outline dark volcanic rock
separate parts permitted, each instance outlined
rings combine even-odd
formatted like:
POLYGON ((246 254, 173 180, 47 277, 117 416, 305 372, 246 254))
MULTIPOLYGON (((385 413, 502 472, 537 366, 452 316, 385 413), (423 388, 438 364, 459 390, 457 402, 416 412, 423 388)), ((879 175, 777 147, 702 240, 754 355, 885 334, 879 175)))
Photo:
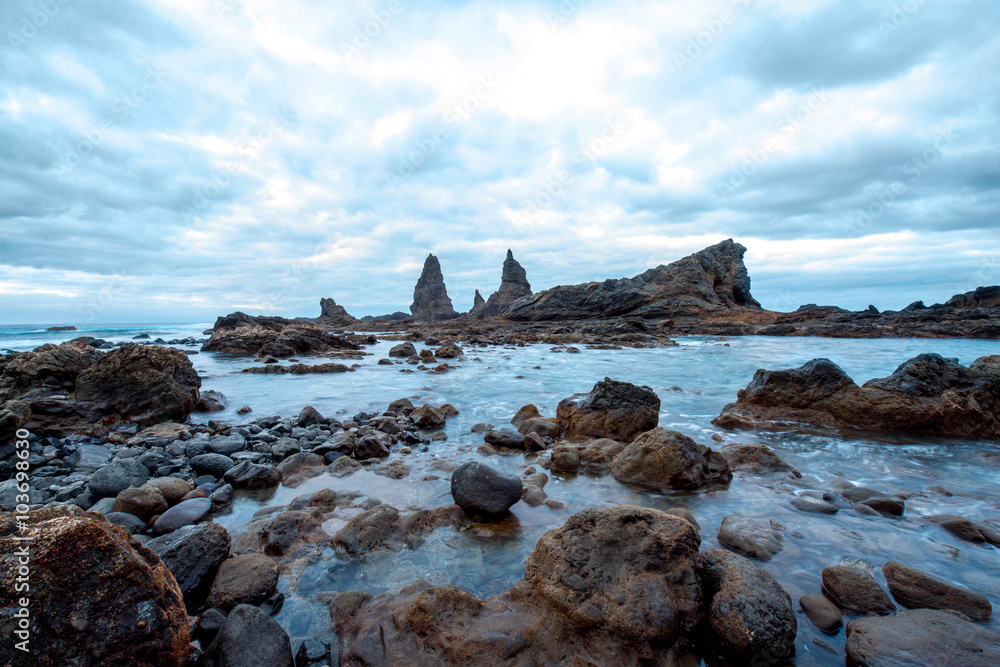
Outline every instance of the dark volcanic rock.
POLYGON ((189 638, 188 619, 178 586, 165 565, 152 551, 132 540, 127 531, 87 514, 71 504, 30 512, 27 531, 19 533, 13 514, 0 515, 0 630, 8 642, 3 655, 15 656, 18 599, 25 593, 15 591, 20 543, 12 539, 18 535, 30 538, 31 586, 30 645, 25 664, 41 667, 64 667, 72 665, 127 665, 139 667, 174 667, 185 664, 189 638))
POLYGON ((268 598, 276 590, 279 574, 278 565, 270 558, 262 554, 248 553, 223 561, 212 582, 206 605, 228 611, 239 604, 259 604, 268 598))
POLYGON ((415 321, 431 321, 451 319, 459 314, 454 310, 451 300, 448 296, 439 261, 433 254, 429 254, 424 264, 422 272, 414 288, 414 298, 410 310, 415 321))
POLYGON ((281 482, 281 477, 277 469, 271 465, 253 463, 249 461, 243 461, 229 469, 223 474, 224 481, 235 488, 262 489, 276 486, 281 482))
POLYGON ((96 403, 103 412, 115 414, 144 426, 167 421, 185 421, 198 404, 201 381, 187 354, 173 348, 128 344, 104 355, 98 362, 78 375, 75 395, 77 400, 96 403))
POLYGON ((992 286, 988 287, 980 287, 973 291, 954 296, 945 303, 946 307, 967 309, 970 308, 1000 308, 1000 286, 992 286))
POLYGON ((173 575, 179 587, 188 608, 193 609, 203 602, 219 566, 229 556, 230 538, 225 528, 216 523, 204 523, 195 527, 153 539, 146 545, 158 555, 173 575))
POLYGON ((117 459, 98 469, 91 477, 88 483, 88 489, 95 498, 113 497, 131 486, 141 486, 149 479, 149 470, 144 466, 136 461, 128 459, 117 459))
POLYGON ((57 345, 49 344, 41 346, 30 352, 15 353, 0 362, 0 403, 18 397, 30 389, 41 387, 47 383, 54 383, 64 391, 72 391, 79 374, 99 361, 103 354, 81 341, 70 341, 57 345))
POLYGON ((252 665, 266 665, 270 667, 295 667, 291 647, 290 639, 284 629, 264 611, 258 607, 242 604, 234 608, 225 621, 212 643, 205 652, 205 667, 246 667, 252 665))
POLYGON ((522 492, 521 482, 517 477, 499 472, 483 464, 476 462, 470 462, 462 465, 452 473, 451 486, 451 493, 457 505, 470 514, 501 515, 520 500, 522 492))
POLYGON ((761 306, 750 294, 750 279, 743 261, 746 248, 730 239, 666 266, 661 265, 632 278, 615 279, 572 286, 560 286, 519 299, 502 312, 505 317, 518 321, 563 320, 609 318, 629 314, 649 318, 668 318, 724 312, 735 309, 758 312, 761 306))
POLYGON ((611 466, 611 474, 620 482, 661 490, 678 489, 692 489, 707 483, 728 483, 733 478, 727 462, 720 454, 682 434, 657 427, 641 435, 614 457, 611 466))
POLYGON ((484 315, 486 303, 478 289, 475 292, 473 306, 468 315, 478 318, 482 318, 484 315))
POLYGON ((797 369, 777 371, 759 370, 747 388, 740 391, 738 401, 726 406, 714 423, 725 428, 764 429, 780 428, 789 422, 836 428, 852 427, 872 431, 961 438, 1000 438, 1000 369, 984 357, 968 367, 935 354, 923 354, 904 363, 889 377, 872 380, 860 388, 836 365, 825 359, 814 360, 797 369))
POLYGON ((948 583, 892 560, 883 567, 889 589, 896 601, 905 607, 912 609, 921 608, 958 611, 974 621, 988 622, 992 613, 992 606, 988 599, 980 593, 948 583))
POLYGON ((490 296, 485 305, 483 312, 484 316, 491 317, 500 315, 517 299, 532 295, 531 287, 526 278, 526 271, 514 258, 509 248, 503 265, 500 288, 490 296))
POLYGON ((346 337, 333 335, 317 323, 274 317, 252 317, 240 311, 217 319, 210 340, 202 346, 202 351, 250 354, 261 357, 268 355, 276 357, 287 357, 299 354, 316 354, 338 350, 359 350, 359 346, 346 337))
POLYGON ((320 301, 321 313, 317 321, 323 324, 338 327, 344 327, 353 325, 359 323, 357 319, 348 314, 344 307, 339 305, 331 298, 322 298, 320 301))
POLYGON ((638 435, 656 427, 658 422, 660 400, 652 389, 610 379, 606 377, 603 381, 597 382, 590 393, 574 395, 559 402, 557 409, 557 421, 562 429, 570 436, 587 436, 597 438, 607 438, 629 443, 638 435))
POLYGON ((822 572, 823 589, 834 602, 842 609, 860 614, 872 613, 877 614, 888 614, 897 610, 895 606, 884 591, 869 573, 856 567, 840 565, 825 568, 822 572))
POLYGON ((857 666, 868 665, 874 667, 901 667, 909 665, 952 665, 966 667, 994 667, 1000 663, 1000 636, 952 613, 938 610, 917 609, 899 612, 891 616, 858 618, 847 625, 847 665, 857 666))
POLYGON ((790 597, 772 576, 745 558, 722 549, 712 549, 700 554, 700 571, 707 613, 707 624, 713 640, 712 645, 728 656, 750 661, 754 664, 759 660, 778 660, 792 653, 797 629, 797 622, 790 597))

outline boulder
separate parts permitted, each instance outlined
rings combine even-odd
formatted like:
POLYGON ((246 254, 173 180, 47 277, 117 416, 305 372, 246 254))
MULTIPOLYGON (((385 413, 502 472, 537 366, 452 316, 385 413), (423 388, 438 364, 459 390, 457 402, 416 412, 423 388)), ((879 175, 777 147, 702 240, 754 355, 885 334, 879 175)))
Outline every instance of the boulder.
POLYGON ((190 629, 181 593, 170 571, 152 551, 132 540, 128 532, 69 504, 29 512, 26 531, 19 531, 13 514, 0 515, 0 631, 9 643, 3 654, 15 656, 17 620, 14 615, 24 594, 15 591, 19 553, 25 543, 14 540, 15 536, 30 538, 31 577, 30 638, 27 663, 39 667, 64 667, 70 665, 127 665, 139 667, 176 667, 186 663, 190 629))
POLYGON ((502 473, 478 462, 467 462, 452 473, 451 492, 456 504, 468 513, 494 516, 503 514, 521 499, 522 487, 520 480, 515 476, 502 473))
POLYGON ((612 476, 620 482, 660 490, 696 488, 707 483, 728 483, 733 477, 725 459, 718 453, 680 433, 657 427, 638 437, 614 458, 611 465, 612 476))
POLYGON ((388 351, 388 357, 407 358, 417 355, 417 351, 412 342, 406 342, 395 345, 388 351))
POLYGON ((799 472, 780 458, 773 450, 762 444, 748 444, 732 443, 721 448, 720 452, 728 463, 731 470, 749 472, 757 474, 779 472, 789 473, 795 477, 802 477, 799 472))
POLYGON ((894 599, 903 606, 910 609, 924 608, 929 609, 952 610, 963 614, 973 621, 989 622, 992 612, 992 606, 988 599, 981 593, 957 586, 904 565, 894 560, 882 567, 890 591, 894 599))
POLYGON ((160 534, 172 532, 182 527, 199 522, 212 510, 213 504, 209 498, 190 498, 180 502, 160 515, 153 524, 154 532, 160 534))
POLYGON ((112 457, 112 453, 107 447, 99 445, 81 444, 77 448, 72 454, 65 458, 66 463, 78 471, 95 471, 111 461, 112 457))
POLYGON ((102 411, 113 413, 143 426, 169 421, 185 421, 198 404, 201 381, 188 356, 181 351, 168 347, 127 344, 103 355, 97 363, 80 373, 76 385, 76 400, 96 403, 102 411))
POLYGON ((895 612, 896 608, 884 591, 869 573, 856 567, 842 565, 825 568, 822 572, 822 583, 824 591, 839 608, 858 614, 889 614, 895 612))
POLYGON ((141 486, 149 479, 149 470, 139 462, 129 459, 116 459, 95 471, 88 483, 88 490, 96 498, 114 497, 131 486, 141 486))
POLYGON ((761 660, 780 660, 793 652, 797 629, 797 622, 790 597, 772 576, 745 558, 722 549, 712 549, 700 554, 700 574, 703 588, 708 627, 714 640, 713 645, 730 657, 755 663, 761 660))
POLYGON ((274 357, 286 357, 309 354, 319 354, 339 350, 357 351, 361 347, 347 336, 332 334, 320 324, 298 320, 291 320, 279 317, 253 317, 239 311, 217 319, 210 340, 202 346, 202 351, 250 354, 260 357, 270 355, 274 357))
POLYGON ((1000 439, 1000 367, 980 360, 968 367, 936 354, 923 354, 902 364, 891 376, 872 380, 860 387, 835 364, 825 359, 814 360, 796 369, 777 371, 758 370, 748 387, 740 392, 737 402, 727 405, 713 423, 726 428, 757 429, 780 429, 793 422, 819 427, 863 429, 867 431, 969 439, 1000 439))
POLYGON ((169 505, 175 505, 188 493, 192 490, 191 484, 186 480, 175 477, 161 477, 146 481, 145 486, 152 487, 158 489, 169 505))
POLYGON ((444 427, 446 423, 446 418, 441 411, 427 404, 425 404, 411 412, 410 417, 414 424, 421 428, 435 429, 444 427))
POLYGON ((847 665, 893 666, 916 665, 960 665, 964 667, 994 667, 1000 663, 1000 636, 952 613, 939 610, 918 609, 899 612, 891 616, 859 618, 848 624, 846 649, 847 665))
POLYGON ((459 314, 454 310, 451 300, 448 296, 439 261, 433 254, 429 254, 426 259, 420 276, 414 288, 413 302, 410 307, 410 311, 415 321, 435 321, 455 318, 459 314))
POLYGON ((462 349, 457 345, 450 342, 446 342, 433 352, 433 356, 439 359, 450 359, 460 357, 463 353, 462 349))
POLYGON ((206 667, 245 667, 251 665, 266 665, 270 667, 295 667, 290 639, 284 629, 262 609, 246 604, 240 604, 231 611, 212 643, 205 652, 206 667))
POLYGON ((208 474, 218 478, 223 476, 228 470, 236 465, 235 461, 229 457, 221 454, 207 453, 195 456, 189 459, 188 463, 195 472, 199 474, 208 474))
POLYGON ((597 438, 608 438, 628 443, 638 435, 656 427, 658 420, 660 401, 652 389, 606 378, 596 384, 590 393, 578 394, 562 400, 557 407, 557 420, 560 427, 570 436, 587 436, 597 438))
POLYGON ((296 420, 299 427, 307 427, 315 425, 326 425, 329 421, 317 410, 311 406, 305 406, 300 412, 296 420))
POLYGON ((262 489, 276 486, 281 482, 281 477, 275 466, 253 463, 249 461, 242 461, 226 471, 223 476, 224 481, 235 488, 262 489))
POLYGON ((322 324, 335 327, 349 327, 360 323, 361 322, 349 314, 344 307, 339 305, 331 298, 321 298, 320 302, 321 312, 317 321, 322 324))
POLYGON ((843 625, 843 616, 840 610, 827 598, 823 595, 818 593, 809 593, 800 598, 799 603, 802 609, 811 622, 824 633, 831 634, 837 634, 843 625))
POLYGON ((780 533, 767 524, 752 519, 734 515, 730 515, 723 519, 718 535, 718 539, 721 544, 745 556, 751 557, 764 562, 768 561, 783 548, 783 539, 780 533))
POLYGON ((223 561, 220 565, 211 585, 206 605, 228 611, 240 604, 258 605, 273 594, 277 585, 279 574, 278 565, 270 558, 260 553, 248 553, 223 561))
POLYGON ((148 523, 153 516, 161 514, 167 510, 168 504, 160 491, 156 488, 143 485, 139 487, 131 487, 123 490, 116 496, 112 511, 129 513, 148 523))
POLYGON ((498 447, 514 449, 525 449, 525 436, 510 429, 504 428, 499 429, 490 429, 484 433, 484 441, 488 444, 498 447))
POLYGON ((195 408, 195 412, 210 413, 224 411, 228 404, 227 399, 224 394, 215 390, 200 391, 200 398, 198 403, 195 408))
POLYGON ((530 418, 520 422, 518 426, 518 432, 524 435, 531 433, 536 433, 543 438, 558 438, 561 434, 562 430, 558 423, 548 419, 542 418, 530 418))
POLYGON ((147 546, 160 557, 175 579, 188 609, 194 609, 203 602, 222 562, 228 558, 231 543, 229 534, 223 526, 213 523, 203 523, 197 526, 180 530, 151 540, 147 546))

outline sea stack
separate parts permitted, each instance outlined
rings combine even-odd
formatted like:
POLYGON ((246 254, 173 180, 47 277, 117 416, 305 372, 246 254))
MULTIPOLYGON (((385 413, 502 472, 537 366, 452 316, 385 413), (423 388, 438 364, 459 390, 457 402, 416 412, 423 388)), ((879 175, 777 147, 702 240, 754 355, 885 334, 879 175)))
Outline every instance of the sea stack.
POLYGON ((484 315, 486 304, 485 300, 477 289, 475 292, 473 308, 468 312, 472 317, 482 318, 484 315))
POLYGON ((454 310, 451 300, 448 296, 439 261, 433 254, 429 254, 424 264, 422 272, 414 288, 414 299, 410 309, 415 321, 428 321, 452 319, 459 314, 454 310))
POLYGON ((319 323, 335 326, 346 326, 357 323, 357 319, 347 313, 346 309, 342 306, 338 305, 332 298, 324 298, 320 300, 321 313, 318 319, 319 323))
POLYGON ((514 258, 509 248, 503 266, 500 288, 490 296, 485 305, 484 315, 488 317, 500 315, 510 304, 520 298, 532 295, 531 287, 526 278, 526 271, 514 258))

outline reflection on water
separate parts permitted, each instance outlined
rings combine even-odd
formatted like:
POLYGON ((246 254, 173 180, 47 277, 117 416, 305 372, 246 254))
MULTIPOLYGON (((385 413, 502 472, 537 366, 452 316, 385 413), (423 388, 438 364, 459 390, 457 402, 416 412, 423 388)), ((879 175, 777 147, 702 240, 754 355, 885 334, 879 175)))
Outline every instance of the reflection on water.
MULTIPOLYGON (((857 438, 826 433, 721 433, 726 442, 765 442, 803 473, 803 480, 738 474, 729 486, 692 493, 663 494, 626 488, 609 477, 582 475, 552 478, 544 491, 566 507, 560 510, 516 504, 506 530, 493 531, 470 522, 434 531, 419 549, 380 553, 364 561, 345 561, 333 555, 282 576, 281 588, 289 598, 277 618, 292 636, 327 633, 328 611, 309 597, 319 592, 358 589, 374 593, 397 590, 419 578, 435 584, 456 584, 483 596, 501 592, 522 576, 526 560, 540 536, 580 509, 626 503, 661 508, 686 506, 700 522, 704 549, 719 546, 715 537, 723 518, 730 514, 774 520, 786 526, 783 550, 762 566, 782 583, 793 599, 820 590, 821 568, 838 563, 868 564, 884 586, 880 568, 887 560, 896 560, 979 591, 1000 605, 1000 550, 964 542, 939 527, 924 525, 915 518, 927 514, 955 514, 975 520, 1000 516, 1000 445, 988 442, 962 442, 909 438, 857 438), (838 478, 891 493, 907 493, 905 518, 891 519, 858 515, 848 508, 833 516, 798 512, 788 502, 802 488, 829 490, 838 478), (930 488, 945 488, 951 496, 930 488)), ((718 448, 710 435, 721 432, 709 423, 760 368, 788 368, 824 356, 843 367, 859 383, 891 373, 902 362, 923 352, 937 352, 965 363, 999 350, 996 341, 932 340, 858 340, 748 337, 721 343, 706 337, 680 338, 681 347, 649 350, 586 350, 574 355, 552 352, 548 346, 467 349, 459 368, 442 375, 398 372, 406 365, 377 366, 392 343, 378 343, 351 374, 300 376, 269 376, 238 374, 250 360, 203 353, 191 357, 207 388, 222 391, 230 400, 228 411, 211 417, 244 422, 234 411, 243 404, 254 408, 251 417, 275 414, 293 416, 308 403, 330 417, 384 409, 392 400, 406 396, 417 402, 453 403, 461 413, 447 422, 447 441, 430 444, 427 452, 393 456, 413 467, 409 476, 397 481, 363 471, 346 478, 316 477, 295 489, 279 488, 265 497, 242 497, 217 520, 235 532, 262 507, 287 504, 291 499, 324 488, 355 491, 398 507, 432 507, 451 503, 447 474, 434 463, 479 460, 518 476, 534 460, 522 453, 484 458, 474 450, 483 440, 469 431, 478 421, 504 425, 523 404, 534 403, 545 416, 553 416, 559 399, 588 389, 605 376, 652 387, 662 399, 660 424, 718 448)), ((796 665, 843 665, 844 635, 822 636, 800 613, 796 665), (839 657, 812 640, 821 640, 840 653, 839 657)), ((163 337, 199 336, 204 325, 194 325, 163 337)), ((120 334, 125 340, 142 330, 140 326, 120 334)), ((334 533, 342 523, 333 520, 328 529, 334 533)), ((63 341, 81 333, 61 334, 63 341)))

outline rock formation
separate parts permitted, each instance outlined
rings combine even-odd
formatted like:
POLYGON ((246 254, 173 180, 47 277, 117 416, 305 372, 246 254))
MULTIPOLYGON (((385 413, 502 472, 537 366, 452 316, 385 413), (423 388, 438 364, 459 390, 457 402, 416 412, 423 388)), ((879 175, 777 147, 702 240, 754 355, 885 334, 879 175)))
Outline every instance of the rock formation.
POLYGON ((562 400, 557 407, 557 423, 570 436, 584 436, 630 442, 638 435, 657 427, 661 399, 648 387, 642 387, 606 378, 596 383, 590 393, 577 394, 562 400))
POLYGON ((651 269, 633 278, 614 279, 571 286, 561 286, 518 299, 504 310, 503 315, 514 321, 570 320, 617 317, 623 315, 637 315, 648 319, 694 316, 737 309, 760 311, 760 304, 751 296, 749 275, 743 261, 746 248, 730 239, 670 264, 651 269))
POLYGON ((254 317, 241 312, 236 312, 217 319, 210 339, 201 349, 208 352, 230 352, 263 356, 286 357, 298 354, 313 354, 339 350, 358 350, 359 346, 346 337, 333 335, 321 326, 315 323, 276 317, 254 317))
POLYGON ((788 422, 835 428, 851 427, 868 431, 944 437, 1000 439, 1000 356, 981 357, 968 367, 936 354, 923 354, 902 364, 891 376, 872 380, 860 387, 838 366, 826 359, 814 360, 797 369, 773 371, 758 370, 750 384, 740 392, 737 402, 727 405, 714 423, 725 428, 754 429, 787 428, 788 422))
POLYGON ((321 313, 317 321, 319 323, 338 327, 349 326, 360 321, 349 315, 344 307, 339 305, 331 298, 324 298, 320 300, 321 313))
POLYGON ((481 295, 478 289, 475 292, 473 308, 469 311, 469 315, 478 318, 484 317, 486 305, 486 302, 481 295))
POLYGON ((500 289, 490 296, 486 303, 484 313, 486 317, 498 316, 511 304, 518 299, 532 294, 531 287, 526 278, 526 273, 524 269, 514 258, 509 248, 503 266, 500 289))
POLYGON ((410 310, 415 321, 431 321, 451 319, 459 314, 454 310, 451 300, 448 296, 439 261, 433 254, 429 254, 424 264, 422 272, 415 286, 413 301, 410 310))

